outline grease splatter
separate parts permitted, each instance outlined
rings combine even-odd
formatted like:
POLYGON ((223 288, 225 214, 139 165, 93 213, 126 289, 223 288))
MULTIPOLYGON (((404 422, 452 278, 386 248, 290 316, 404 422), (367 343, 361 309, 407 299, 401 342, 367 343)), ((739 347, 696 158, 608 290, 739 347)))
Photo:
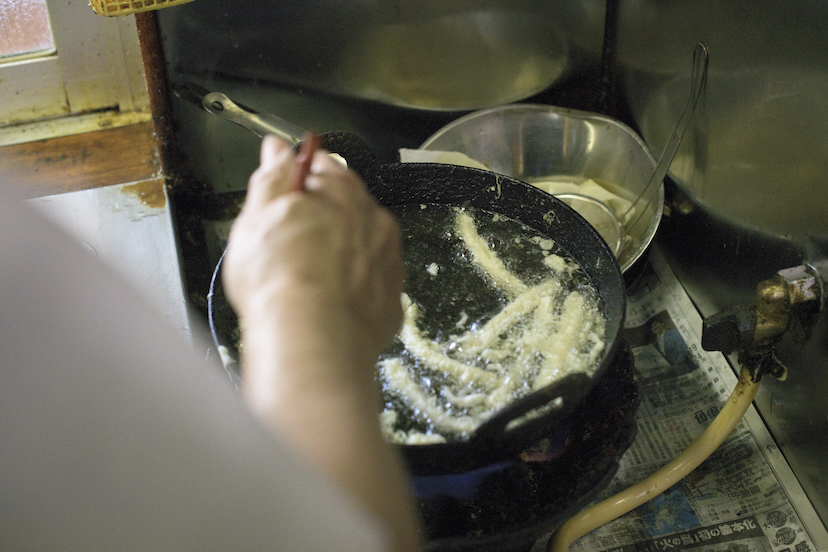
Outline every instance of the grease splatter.
POLYGON ((146 207, 161 209, 165 208, 167 200, 164 188, 164 184, 162 180, 148 180, 133 184, 122 186, 122 192, 136 196, 146 207))

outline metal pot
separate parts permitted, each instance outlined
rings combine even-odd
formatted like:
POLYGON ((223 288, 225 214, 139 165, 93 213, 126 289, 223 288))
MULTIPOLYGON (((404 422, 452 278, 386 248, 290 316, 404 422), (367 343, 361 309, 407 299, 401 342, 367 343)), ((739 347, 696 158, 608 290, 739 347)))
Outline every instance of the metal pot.
POLYGON ((572 43, 573 37, 600 45, 604 9, 589 3, 540 0, 462 0, 446 1, 399 0, 392 3, 361 0, 344 3, 327 0, 266 2, 255 0, 238 0, 230 4, 221 0, 199 0, 177 10, 164 10, 160 17, 166 40, 165 49, 170 66, 190 77, 215 73, 236 79, 278 84, 418 109, 457 111, 474 109, 519 100, 541 92, 563 77, 583 54, 582 49, 572 43))
MULTIPOLYGON (((823 32, 828 18, 828 4, 789 2, 643 2, 625 3, 620 11, 618 62, 632 119, 649 145, 659 147, 669 137, 670 123, 680 110, 688 81, 678 68, 688 45, 702 39, 711 49, 710 73, 704 98, 672 166, 668 198, 672 214, 663 224, 657 239, 671 266, 705 318, 733 305, 753 302, 758 284, 780 270, 828 258, 828 195, 825 188, 828 164, 828 99, 824 92, 828 83, 828 35, 823 32)), ((822 437, 828 430, 828 370, 828 319, 824 315, 807 342, 787 337, 778 346, 779 357, 790 369, 785 383, 767 377, 756 397, 756 406, 821 517, 828 520, 827 448, 822 437)))

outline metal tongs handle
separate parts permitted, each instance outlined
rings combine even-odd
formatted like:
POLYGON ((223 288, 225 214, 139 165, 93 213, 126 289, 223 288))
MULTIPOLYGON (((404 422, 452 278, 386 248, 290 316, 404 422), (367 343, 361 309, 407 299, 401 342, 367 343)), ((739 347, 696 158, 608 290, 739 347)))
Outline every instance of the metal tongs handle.
POLYGON ((706 84, 709 55, 708 48, 702 43, 698 43, 694 50, 690 89, 690 94, 681 116, 662 152, 652 176, 639 197, 621 218, 623 222, 639 204, 641 208, 635 221, 624 226, 628 229, 633 228, 643 214, 647 205, 651 202, 659 185, 666 176, 675 154, 686 131, 692 119, 693 114, 706 84))
POLYGON ((303 129, 275 115, 269 114, 263 114, 244 108, 230 100, 225 94, 218 92, 211 92, 203 96, 201 103, 205 110, 237 124, 249 130, 260 137, 270 134, 276 135, 292 144, 296 144, 302 141, 307 132, 303 129))

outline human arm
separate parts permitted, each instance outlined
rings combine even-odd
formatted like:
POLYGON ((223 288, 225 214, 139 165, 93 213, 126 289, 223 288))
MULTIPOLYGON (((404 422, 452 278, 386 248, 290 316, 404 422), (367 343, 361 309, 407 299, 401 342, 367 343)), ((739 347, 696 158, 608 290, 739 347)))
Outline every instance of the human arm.
POLYGON ((402 316, 400 302, 404 270, 400 250, 399 228, 391 215, 374 201, 357 175, 339 165, 322 152, 316 153, 303 191, 288 190, 295 157, 291 147, 269 136, 263 141, 261 165, 251 177, 246 202, 231 232, 223 273, 227 296, 241 318, 243 395, 249 406, 274 432, 308 460, 329 475, 391 529, 397 551, 419 549, 418 514, 408 491, 409 481, 397 452, 382 437, 377 419, 379 395, 373 377, 375 361, 382 348, 398 330, 402 316))

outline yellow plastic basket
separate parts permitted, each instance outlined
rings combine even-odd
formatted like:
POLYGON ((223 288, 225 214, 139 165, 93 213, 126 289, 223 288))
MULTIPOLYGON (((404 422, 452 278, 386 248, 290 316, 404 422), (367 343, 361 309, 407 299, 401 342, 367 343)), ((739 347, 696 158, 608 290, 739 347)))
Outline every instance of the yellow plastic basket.
POLYGON ((97 14, 104 16, 118 16, 160 9, 167 7, 184 4, 194 0, 89 0, 89 4, 97 14))

